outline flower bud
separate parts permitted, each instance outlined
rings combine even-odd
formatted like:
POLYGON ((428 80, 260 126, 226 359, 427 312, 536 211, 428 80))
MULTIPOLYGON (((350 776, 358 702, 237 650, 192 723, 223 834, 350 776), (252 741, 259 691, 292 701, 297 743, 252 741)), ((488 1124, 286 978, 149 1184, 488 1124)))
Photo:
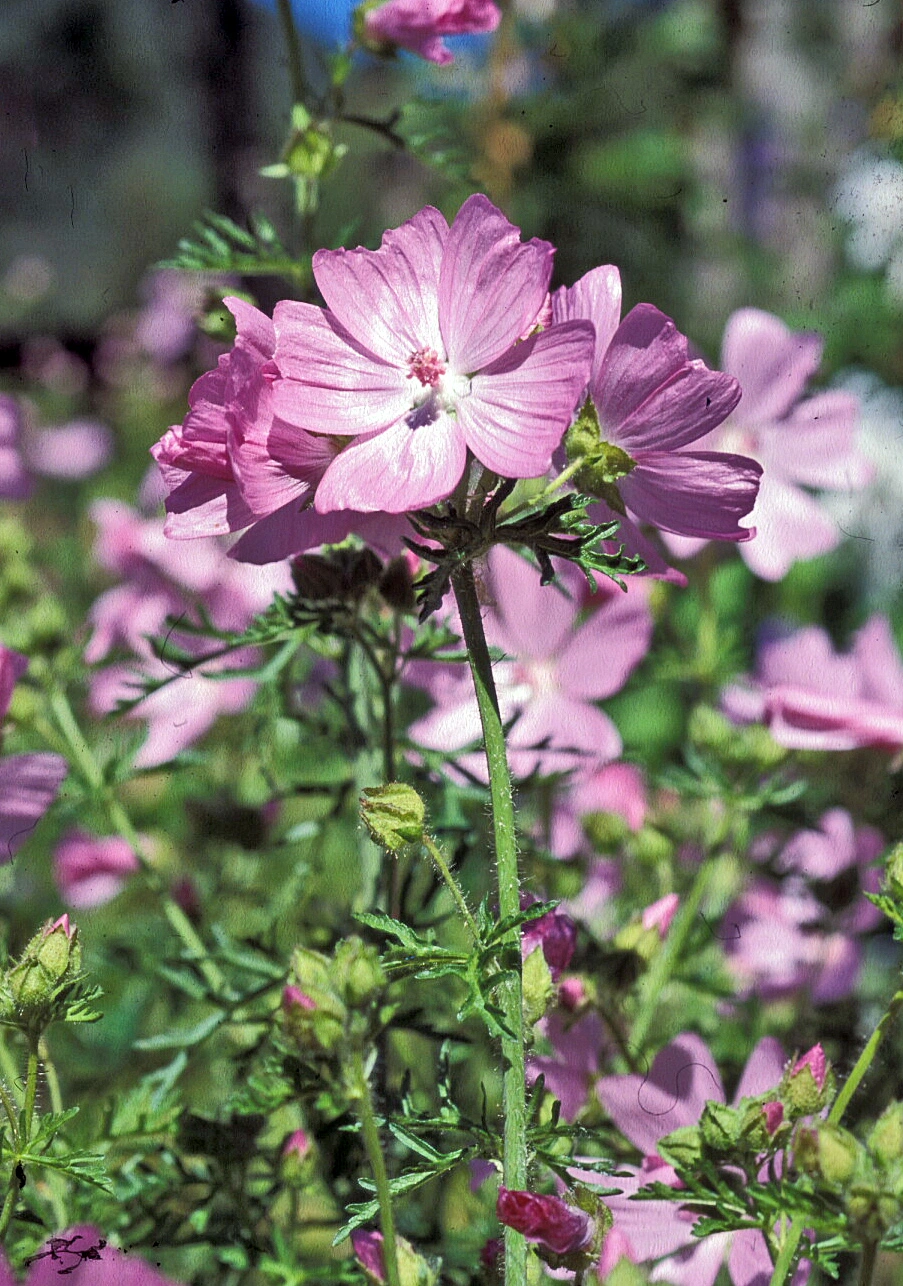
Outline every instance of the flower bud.
POLYGON ((830 1066, 821 1044, 817 1043, 796 1061, 785 1074, 781 1086, 781 1097, 790 1114, 795 1117, 811 1115, 821 1110, 833 1096, 834 1080, 830 1066))
POLYGON ((900 1203, 893 1194, 882 1190, 877 1184, 859 1183, 851 1188, 846 1199, 846 1208, 855 1231, 862 1240, 876 1242, 880 1241, 890 1227, 900 1221, 900 1203))
POLYGON ((401 851, 408 844, 420 843, 423 837, 426 813, 423 801, 413 788, 403 783, 393 782, 382 786, 364 789, 360 802, 361 817, 373 840, 391 852, 401 851))
POLYGON ((311 1175, 313 1160, 313 1146, 309 1135, 302 1129, 298 1129, 288 1136, 281 1149, 281 1170, 284 1180, 293 1187, 303 1186, 311 1175))
POLYGON ((8 971, 6 980, 9 993, 19 1011, 41 1011, 48 1007, 62 986, 78 977, 81 966, 81 947, 76 926, 70 924, 68 914, 64 914, 55 921, 47 923, 29 942, 19 961, 8 971))
POLYGON ((362 1008, 386 986, 386 977, 380 962, 378 949, 355 935, 341 941, 336 948, 331 974, 335 987, 348 1007, 357 1010, 362 1008))
POLYGON ((554 978, 541 948, 538 944, 524 960, 522 971, 522 994, 524 1019, 526 1026, 531 1027, 545 1015, 555 993, 554 978))
POLYGON ((284 1031, 303 1049, 329 1053, 335 1049, 343 1036, 347 1011, 332 982, 328 958, 310 949, 297 947, 292 958, 292 982, 283 989, 282 1008, 284 1031))
POLYGON ((773 1136, 784 1121, 784 1104, 779 1100, 771 1100, 763 1105, 762 1110, 766 1129, 769 1136, 773 1136))
POLYGON ((586 1002, 588 995, 583 979, 575 974, 560 982, 558 990, 558 1000, 561 1007, 570 1012, 575 1012, 586 1002))
POLYGON ((658 1154, 668 1163, 678 1168, 696 1166, 700 1162, 703 1151, 703 1140, 700 1128, 696 1126, 683 1126, 678 1128, 659 1140, 657 1147, 658 1154))
POLYGON ((740 1136, 742 1124, 742 1112, 725 1104, 710 1101, 705 1104, 700 1120, 699 1128, 706 1146, 718 1152, 728 1152, 734 1148, 740 1136))
MULTIPOLYGON (((404 1237, 396 1237, 396 1254, 400 1286, 438 1286, 440 1265, 422 1257, 404 1237)), ((355 1229, 350 1236, 355 1256, 370 1281, 380 1286, 387 1282, 384 1258, 382 1233, 355 1229)))
POLYGON ((899 902, 903 903, 903 841, 893 847, 886 861, 885 870, 884 892, 899 902))
POLYGON ((795 1137, 794 1160, 798 1168, 810 1174, 819 1175, 832 1184, 840 1188, 847 1187, 854 1175, 864 1164, 866 1155, 863 1145, 848 1131, 839 1126, 818 1121, 814 1126, 798 1129, 795 1137))
POLYGON ((869 1150, 880 1165, 886 1167, 903 1159, 903 1102, 895 1101, 890 1103, 878 1119, 868 1136, 867 1145, 869 1150))
POLYGON ((361 1267, 367 1275, 369 1280, 381 1286, 387 1281, 383 1255, 383 1237, 380 1232, 357 1229, 349 1234, 355 1257, 361 1267))
POLYGON ((554 1196, 546 1196, 524 1191, 514 1191, 501 1186, 497 1201, 497 1216, 502 1223, 519 1231, 531 1242, 559 1256, 569 1255, 587 1248, 593 1242, 594 1226, 589 1215, 554 1196))
POLYGON ((554 982, 558 981, 562 973, 570 963, 575 951, 577 936, 576 925, 569 915, 556 911, 552 911, 524 925, 522 931, 522 953, 525 959, 532 953, 537 945, 541 945, 543 954, 554 982))

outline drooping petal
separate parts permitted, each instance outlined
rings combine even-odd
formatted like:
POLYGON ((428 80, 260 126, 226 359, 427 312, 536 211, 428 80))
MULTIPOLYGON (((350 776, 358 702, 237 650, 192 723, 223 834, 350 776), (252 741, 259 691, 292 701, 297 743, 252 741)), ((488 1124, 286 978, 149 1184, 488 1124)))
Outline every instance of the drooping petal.
POLYGON ((312 432, 346 435, 363 434, 386 428, 412 407, 412 385, 402 367, 388 364, 369 352, 326 311, 301 303, 282 301, 273 312, 277 338, 275 358, 281 377, 273 382, 273 415, 289 424, 312 432))
POLYGON ((438 307, 439 277, 444 245, 448 236, 448 224, 439 211, 429 205, 398 228, 387 231, 377 252, 361 248, 318 251, 313 258, 314 276, 328 307, 342 326, 366 348, 391 365, 404 366, 412 353, 427 346, 443 354, 438 307))
POLYGON ((326 513, 338 509, 352 509, 364 512, 381 511, 398 514, 424 508, 448 496, 454 489, 463 474, 466 462, 466 446, 456 421, 441 411, 433 422, 412 429, 407 415, 382 432, 353 441, 331 463, 316 491, 315 504, 319 513, 326 513))
POLYGON ((649 450, 676 450, 698 440, 724 421, 740 401, 740 387, 735 378, 722 372, 710 370, 702 361, 689 361, 656 389, 628 416, 617 427, 613 440, 631 455, 649 450))
POLYGON ((570 288, 561 287, 552 297, 553 320, 557 323, 569 320, 585 319, 592 322, 595 329, 595 347, 589 378, 590 386, 595 388, 600 367, 620 321, 622 294, 619 270, 614 265, 603 265, 587 273, 570 288))
POLYGON ((740 418, 744 423, 755 424, 784 416, 800 396, 807 381, 817 369, 821 359, 822 342, 818 334, 794 332, 775 316, 756 308, 743 308, 731 315, 725 330, 722 351, 722 367, 738 379, 743 390, 740 418))
POLYGON ((445 245, 439 283, 439 316, 445 351, 456 373, 472 374, 502 356, 536 318, 545 300, 551 275, 554 250, 550 243, 536 239, 521 244, 519 230, 482 194, 471 196, 462 206, 451 227, 445 245))
POLYGON ((679 371, 687 363, 687 341, 671 320, 651 304, 639 304, 630 311, 616 330, 590 392, 597 409, 604 434, 608 440, 619 441, 616 431, 619 425, 635 412, 647 398, 679 371))
POLYGON ((593 342, 591 324, 584 322, 567 322, 543 332, 515 346, 472 379, 470 396, 457 398, 455 410, 468 446, 484 465, 505 477, 537 477, 547 471, 586 383, 593 342))
POLYGON ((243 497, 255 516, 264 516, 295 500, 301 503, 312 496, 314 490, 337 451, 335 443, 323 435, 307 433, 278 419, 266 418, 236 425, 236 430, 232 438, 230 455, 235 476, 243 497))
POLYGON ((0 759, 0 864, 10 861, 54 800, 60 786, 68 771, 68 765, 61 756, 51 753, 32 753, 0 759))
POLYGON ((625 505, 640 519, 677 534, 737 541, 750 540, 750 529, 739 526, 739 519, 749 514, 753 507, 762 473, 761 466, 745 457, 711 452, 651 452, 644 452, 636 468, 618 483, 625 505))
POLYGON ((151 450, 163 476, 168 492, 166 499, 167 516, 164 531, 167 537, 174 539, 191 539, 196 537, 221 535, 240 530, 253 521, 254 515, 245 501, 234 479, 180 468, 170 461, 179 454, 170 448, 170 434, 166 434, 151 450))
POLYGON ((762 476, 758 497, 749 520, 756 530, 756 536, 742 549, 744 560, 754 573, 763 580, 774 581, 782 579, 795 561, 814 557, 834 549, 840 541, 840 533, 834 520, 812 497, 797 487, 776 478, 766 469, 762 476))

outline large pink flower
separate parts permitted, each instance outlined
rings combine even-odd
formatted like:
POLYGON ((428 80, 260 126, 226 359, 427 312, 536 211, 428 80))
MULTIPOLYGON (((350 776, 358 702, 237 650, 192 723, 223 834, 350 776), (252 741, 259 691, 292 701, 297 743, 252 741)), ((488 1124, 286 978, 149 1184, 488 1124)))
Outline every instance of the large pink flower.
MULTIPOLYGON (((801 401, 804 389, 820 362, 823 342, 817 334, 792 331, 774 315, 747 307, 732 314, 725 329, 722 352, 722 367, 739 379, 744 394, 737 410, 707 438, 705 445, 715 449, 740 451, 763 464, 764 472, 751 519, 756 529, 756 539, 743 547, 742 556, 755 575, 770 581, 780 580, 795 562, 829 552, 842 538, 837 524, 804 487, 843 491, 863 487, 872 477, 872 467, 854 444, 860 406, 852 394, 838 390, 822 392, 801 401)), ((700 544, 667 540, 674 553, 692 554, 700 544)))
POLYGON ((739 722, 763 721, 777 742, 791 749, 816 750, 843 750, 871 746, 894 750, 903 749, 903 665, 886 617, 875 615, 856 633, 850 653, 836 653, 825 630, 811 625, 787 637, 768 640, 759 649, 756 674, 726 688, 721 701, 728 715, 739 722))
POLYGON ((658 574, 668 571, 662 557, 637 529, 636 522, 647 522, 665 531, 700 537, 747 542, 753 533, 738 522, 753 508, 762 468, 744 456, 696 449, 699 441, 727 417, 740 400, 740 387, 732 376, 709 369, 701 360, 689 358, 687 341, 671 320, 650 304, 639 304, 620 322, 621 286, 617 268, 605 265, 586 274, 574 287, 559 289, 553 297, 553 318, 558 322, 584 317, 594 323, 596 339, 587 391, 596 409, 602 440, 626 454, 625 473, 615 483, 625 515, 602 502, 598 507, 603 517, 622 519, 618 539, 645 558, 650 570, 658 574))
MULTIPOLYGON (((598 766, 617 757, 621 749, 621 739, 612 721, 593 703, 618 691, 648 649, 653 624, 642 585, 634 582, 626 595, 616 588, 598 591, 596 609, 578 626, 580 573, 569 565, 558 572, 564 589, 541 585, 539 571, 508 547, 496 546, 488 557, 483 587, 494 608, 486 613, 484 624, 488 641, 512 658, 494 664, 494 677, 504 719, 518 718, 509 736, 509 760, 514 776, 598 766)), ((444 673, 432 662, 425 678, 438 702, 435 709, 409 729, 412 739, 429 748, 452 752, 480 739, 479 713, 469 674, 456 665, 444 673)), ((470 771, 485 778, 485 758, 475 754, 460 757, 470 771)))
POLYGON ((286 469, 296 457, 299 431, 329 436, 322 450, 333 450, 336 436, 347 440, 317 486, 315 505, 321 514, 343 509, 400 513, 424 508, 449 496, 465 473, 469 451, 488 468, 505 477, 535 477, 546 473, 587 377, 593 331, 586 321, 573 321, 531 334, 545 302, 552 266, 553 246, 535 239, 522 245, 517 229, 482 195, 466 200, 450 228, 438 210, 427 206, 402 227, 386 232, 379 250, 320 250, 313 258, 314 275, 328 308, 293 302, 277 304, 275 361, 281 377, 273 384, 274 421, 266 442, 273 476, 286 469))
MULTIPOLYGON (((39 752, 12 756, 0 760, 0 864, 10 861, 52 803, 68 770, 67 762, 58 754, 39 752)), ((28 658, 0 644, 0 723, 6 715, 15 685, 28 668, 28 658)))
POLYGON ((439 65, 447 65, 453 61, 453 55, 443 43, 442 36, 491 32, 497 28, 501 18, 501 12, 493 0, 388 0, 364 11, 363 25, 366 42, 379 50, 383 46, 403 48, 439 65))

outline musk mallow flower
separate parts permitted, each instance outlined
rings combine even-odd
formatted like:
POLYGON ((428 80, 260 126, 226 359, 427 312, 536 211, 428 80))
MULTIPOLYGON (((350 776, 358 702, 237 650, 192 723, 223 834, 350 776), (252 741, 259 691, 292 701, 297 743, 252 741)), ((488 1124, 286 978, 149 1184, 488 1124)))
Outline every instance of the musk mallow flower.
POLYGON ((313 257, 313 273, 327 308, 285 300, 274 309, 277 378, 272 385, 274 419, 266 443, 271 478, 295 460, 299 432, 324 435, 324 453, 340 445, 316 488, 315 509, 324 515, 342 509, 399 514, 427 507, 451 495, 466 470, 469 452, 485 467, 506 478, 538 477, 546 473, 587 378, 593 342, 593 326, 583 319, 536 329, 546 301, 554 251, 549 243, 535 239, 522 244, 518 231, 484 195, 474 195, 463 204, 450 228, 440 211, 428 206, 399 228, 385 232, 380 249, 320 250, 313 257))
MULTIPOLYGON (((823 344, 818 334, 792 331, 778 318, 759 309, 743 308, 730 315, 724 334, 721 361, 724 369, 739 380, 744 393, 738 408, 699 444, 711 449, 742 452, 763 465, 763 477, 750 518, 757 536, 742 548, 742 557, 758 578, 779 581, 795 562, 828 552, 838 545, 842 535, 835 520, 808 490, 849 491, 861 488, 871 479, 874 469, 855 443, 860 408, 856 397, 847 390, 825 390, 803 400, 804 388, 819 366, 823 344)), ((690 555, 700 547, 699 543, 669 539, 665 541, 674 553, 690 555)))
POLYGON ((454 57, 443 41, 443 36, 488 33, 498 28, 502 13, 493 0, 386 0, 386 3, 364 4, 358 12, 355 28, 362 42, 376 53, 392 53, 397 48, 405 49, 439 65, 449 65, 454 57))
POLYGON ((664 531, 709 539, 748 541, 754 533, 739 523, 753 509, 762 468, 746 456, 696 448, 699 440, 712 431, 735 409, 742 393, 736 379, 689 356, 688 342, 671 320, 649 303, 638 304, 620 321, 621 285, 617 268, 609 265, 591 270, 572 287, 558 289, 552 298, 553 320, 559 324, 583 318, 594 323, 595 343, 583 407, 566 440, 570 460, 586 460, 576 476, 577 486, 599 496, 601 517, 621 519, 618 540, 644 557, 651 573, 667 573, 665 561, 636 526, 646 522, 664 531))

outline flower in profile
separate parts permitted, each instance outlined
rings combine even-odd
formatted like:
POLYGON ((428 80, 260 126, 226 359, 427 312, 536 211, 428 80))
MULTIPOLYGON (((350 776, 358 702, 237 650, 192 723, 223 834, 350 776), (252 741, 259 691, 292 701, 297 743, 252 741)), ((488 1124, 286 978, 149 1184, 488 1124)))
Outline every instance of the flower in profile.
POLYGON ((371 1281, 380 1284, 385 1284, 386 1280, 383 1250, 383 1236, 381 1232, 357 1229, 352 1232, 350 1237, 355 1257, 371 1281))
MULTIPOLYGON (((580 573, 568 564, 557 573, 562 587, 541 585, 539 572, 521 556, 504 546, 495 546, 488 556, 483 582, 487 598, 493 603, 483 620, 488 641, 512 658, 495 663, 494 677, 504 720, 518 716, 509 738, 509 760, 514 777, 598 766, 620 754, 621 739, 612 721, 593 703, 618 691, 648 649, 653 624, 642 585, 634 583, 626 594, 613 587, 600 589, 594 599, 598 606, 578 625, 580 573)), ((437 698, 437 708, 410 727, 411 738, 428 748, 453 752, 480 740, 479 712, 469 677, 458 666, 446 667, 455 673, 445 674, 432 662, 423 681, 437 698)), ((480 753, 458 757, 466 769, 485 780, 485 759, 480 753)))
POLYGON ((846 750, 861 747, 876 747, 897 751, 903 748, 903 664, 886 617, 875 615, 856 633, 850 652, 836 653, 827 631, 812 625, 789 635, 766 637, 758 651, 756 673, 728 686, 722 695, 722 708, 736 722, 764 722, 776 742, 792 750, 846 750))
MULTIPOLYGON (((793 331, 776 317, 759 309, 743 308, 730 316, 723 339, 722 366, 739 380, 744 393, 738 408, 700 444, 713 450, 740 451, 763 465, 762 481, 750 519, 756 530, 756 538, 742 548, 742 557, 753 572, 763 580, 779 581, 795 562, 833 550, 842 538, 836 522, 806 488, 846 491, 863 487, 872 476, 872 467, 854 443, 859 415, 858 399, 848 391, 828 390, 802 400, 805 386, 820 364, 823 341, 817 334, 793 331)), ((674 553, 693 554, 701 545, 668 538, 667 543, 674 553)))
POLYGON ((600 520, 621 519, 618 537, 632 553, 641 553, 653 574, 667 574, 667 564, 636 527, 646 522, 664 531, 709 539, 748 541, 754 532, 739 523, 753 509, 762 467, 742 455, 698 449, 699 442, 726 418, 740 401, 740 385, 731 375, 709 369, 701 360, 690 358, 687 341, 670 319, 650 304, 639 304, 621 321, 621 284, 617 268, 607 265, 590 271, 572 287, 558 289, 552 299, 554 322, 583 318, 594 322, 595 346, 586 392, 587 399, 566 441, 570 459, 586 461, 575 477, 577 486, 601 498, 597 509, 600 520))
POLYGON ((586 380, 592 345, 592 325, 574 320, 533 333, 545 305, 554 249, 545 241, 520 242, 518 230, 483 195, 466 200, 450 228, 440 211, 428 206, 399 228, 385 233, 379 250, 319 250, 312 267, 327 309, 285 300, 274 309, 278 377, 273 384, 273 424, 266 441, 271 481, 297 458, 299 431, 322 435, 324 457, 341 445, 316 488, 315 507, 322 514, 345 509, 398 514, 424 508, 449 496, 465 472, 469 451, 487 468, 508 478, 538 477, 546 472, 586 380))
POLYGON ((447 65, 453 61, 453 55, 441 40, 444 36, 493 32, 501 21, 501 12, 493 0, 386 0, 386 3, 363 4, 356 25, 363 43, 374 52, 391 53, 397 48, 405 49, 439 65, 447 65))
POLYGON ((592 1241, 595 1233, 594 1222, 588 1214, 555 1196, 508 1189, 502 1185, 499 1191, 496 1210, 500 1222, 522 1233, 527 1240, 558 1255, 568 1255, 586 1248, 592 1241))
MULTIPOLYGON (((573 958, 577 940, 577 930, 574 921, 566 914, 553 910, 523 926, 521 938, 522 955, 525 960, 537 947, 541 948, 553 981, 557 982, 573 958)), ((525 895, 521 898, 522 908, 529 904, 529 898, 525 895)))
POLYGON ((127 841, 118 836, 101 837, 75 828, 64 835, 54 851, 54 877, 64 903, 80 909, 104 904, 117 895, 130 875, 139 868, 137 856, 127 841))
MULTIPOLYGON (((54 800, 68 770, 67 762, 59 755, 47 752, 37 752, 0 758, 0 864, 10 861, 54 800)), ((15 685, 28 668, 28 657, 0 645, 0 722, 6 716, 15 685)))

